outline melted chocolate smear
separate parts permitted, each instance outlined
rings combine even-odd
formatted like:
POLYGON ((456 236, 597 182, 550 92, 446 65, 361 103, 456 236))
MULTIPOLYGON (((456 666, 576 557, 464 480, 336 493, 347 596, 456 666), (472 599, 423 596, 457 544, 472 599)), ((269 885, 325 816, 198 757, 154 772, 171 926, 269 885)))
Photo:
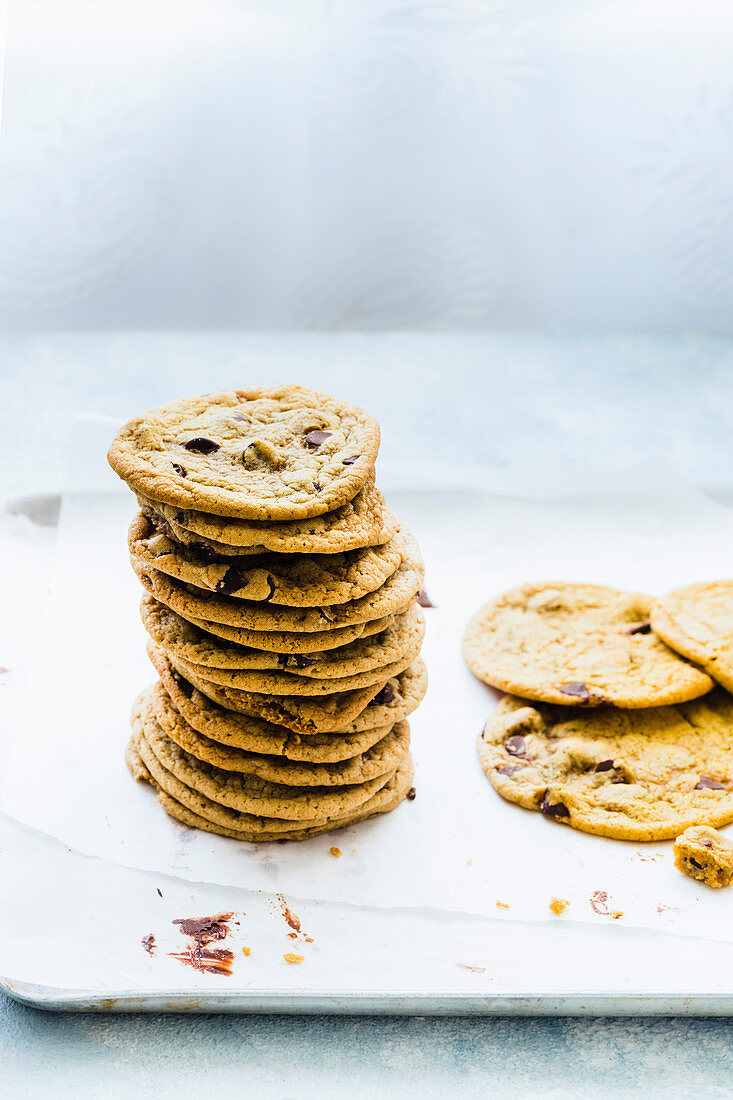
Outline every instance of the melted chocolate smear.
POLYGON ((220 449, 220 445, 212 440, 205 437, 196 437, 189 440, 183 444, 186 449, 191 452, 206 455, 212 454, 220 449))
POLYGON ((693 857, 688 857, 689 861, 693 866, 699 870, 703 869, 702 865, 693 857))
POLYGON ((181 465, 177 463, 173 463, 173 469, 179 476, 183 477, 187 477, 187 472, 185 468, 181 465))
POLYGON ((526 752, 526 742, 523 736, 516 734, 507 738, 504 743, 504 747, 507 753, 514 756, 524 756, 526 752))
POLYGON ((651 625, 649 621, 644 621, 632 627, 626 631, 627 635, 648 634, 651 632, 651 625))
POLYGON ((545 795, 539 808, 544 815, 554 819, 565 819, 570 817, 570 812, 563 802, 550 803, 545 795))
POLYGON ((186 918, 176 919, 171 922, 179 926, 182 934, 191 937, 199 947, 203 947, 211 942, 225 939, 229 932, 228 922, 232 919, 234 913, 230 912, 209 917, 197 918, 186 918))
POLYGON ((281 910, 286 922, 295 933, 300 933, 302 929, 300 920, 289 908, 283 896, 281 895, 277 895, 281 910))
POLYGON ((372 698, 372 703, 379 705, 386 705, 392 702, 395 697, 395 692, 393 687, 389 682, 372 698))
POLYGON ((604 891, 598 890, 593 893, 590 898, 590 904, 596 914, 601 915, 610 915, 607 904, 608 900, 608 894, 604 891))
POLYGON ((573 697, 579 698, 587 702, 590 698, 590 693, 586 684, 581 682, 568 682, 568 683, 560 685, 559 690, 564 694, 573 697))
POLYGON ((175 958, 184 965, 188 965, 197 971, 228 976, 232 976, 232 967, 235 955, 232 951, 225 949, 211 949, 199 947, 192 947, 183 952, 168 952, 169 957, 175 958))
POLYGON ((312 430, 305 435, 304 440, 307 446, 317 448, 330 437, 333 433, 321 430, 312 430))
POLYGON ((613 760, 610 759, 599 762, 595 767, 594 770, 597 773, 609 771, 613 769, 615 765, 613 760))
POLYGON ((510 765, 497 768, 497 773, 506 776, 511 776, 524 769, 526 765, 519 764, 521 765, 510 765))
POLYGON ((360 456, 356 455, 341 460, 343 465, 349 465, 353 464, 357 461, 360 456))
POLYGON ((411 787, 406 796, 407 800, 414 801, 416 797, 416 791, 415 787, 411 787))
POLYGON ((230 566, 224 575, 217 583, 215 587, 216 592, 228 595, 236 591, 242 587, 242 577, 239 569, 235 566, 230 566))
POLYGON ((696 790, 703 789, 723 790, 727 789, 725 784, 713 779, 705 777, 701 777, 695 788, 696 790))
POLYGON ((155 937, 152 932, 142 938, 141 943, 143 947, 151 956, 155 955, 156 945, 155 937))
POLYGON ((424 589, 419 592, 417 599, 419 606, 426 608, 434 608, 436 605, 432 603, 426 591, 424 589))

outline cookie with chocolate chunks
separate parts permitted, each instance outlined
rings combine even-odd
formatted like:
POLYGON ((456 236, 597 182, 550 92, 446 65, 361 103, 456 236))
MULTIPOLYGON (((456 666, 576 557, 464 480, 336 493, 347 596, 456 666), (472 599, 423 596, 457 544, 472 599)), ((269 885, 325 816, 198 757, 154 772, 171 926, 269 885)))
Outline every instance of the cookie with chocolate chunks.
POLYGON ((471 620, 464 636, 463 653, 469 668, 478 678, 499 689, 534 700, 579 707, 613 706, 624 708, 639 708, 673 704, 700 697, 713 688, 713 680, 704 672, 683 660, 647 628, 653 601, 647 596, 597 585, 562 583, 528 584, 511 590, 483 606, 471 620))
POLYGON ((692 825, 722 826, 733 821, 733 699, 719 687, 702 698, 671 706, 637 709, 598 708, 590 711, 533 702, 507 695, 489 717, 477 743, 478 758, 493 787, 506 799, 578 830, 623 840, 654 841, 673 838, 692 825))
POLYGON ((324 394, 292 385, 227 391, 174 401, 133 418, 119 430, 107 454, 111 467, 131 488, 155 501, 217 515, 256 520, 291 520, 317 516, 337 509, 356 496, 372 474, 379 446, 379 425, 366 410, 324 394))

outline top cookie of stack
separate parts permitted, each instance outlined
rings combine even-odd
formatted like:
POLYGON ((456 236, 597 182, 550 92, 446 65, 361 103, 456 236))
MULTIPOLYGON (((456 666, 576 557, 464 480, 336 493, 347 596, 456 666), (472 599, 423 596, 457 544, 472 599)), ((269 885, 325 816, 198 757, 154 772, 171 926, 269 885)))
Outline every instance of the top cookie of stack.
POLYGON ((151 639, 150 657, 162 681, 136 701, 128 760, 133 774, 155 786, 167 811, 190 824, 248 840, 309 836, 393 808, 409 792, 412 778, 407 717, 423 696, 427 678, 419 654, 425 624, 416 600, 424 578, 422 562, 412 535, 391 515, 375 485, 374 465, 379 445, 379 424, 363 410, 320 393, 292 386, 234 391, 178 401, 135 418, 121 429, 110 448, 109 463, 137 494, 141 509, 129 529, 132 564, 146 591, 140 612, 151 639))

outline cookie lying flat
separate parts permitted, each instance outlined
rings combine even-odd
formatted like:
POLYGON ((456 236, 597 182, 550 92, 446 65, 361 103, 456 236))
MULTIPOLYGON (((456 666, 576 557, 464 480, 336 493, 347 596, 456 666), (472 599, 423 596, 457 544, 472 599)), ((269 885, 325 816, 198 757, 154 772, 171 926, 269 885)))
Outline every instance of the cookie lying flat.
POLYGON ((301 840, 355 824, 393 809, 408 795, 413 779, 413 767, 409 755, 391 779, 354 814, 339 818, 332 818, 323 824, 307 828, 299 827, 284 827, 285 823, 278 823, 274 828, 265 826, 268 819, 256 818, 254 830, 250 818, 233 810, 218 805, 185 787, 151 757, 151 761, 165 783, 175 786, 188 805, 171 796, 158 783, 142 759, 139 750, 140 740, 133 735, 126 752, 128 767, 136 780, 150 784, 157 792, 160 804, 170 816, 189 826, 213 833, 244 841, 301 840), (190 805, 196 806, 197 810, 190 809, 190 805))
POLYGON ((571 706, 592 706, 608 704, 629 709, 673 704, 702 696, 714 686, 709 676, 682 660, 651 632, 648 619, 653 600, 645 596, 596 585, 549 583, 525 585, 511 590, 484 606, 471 620, 464 636, 463 651, 467 665, 476 676, 492 686, 530 699, 571 706))
POLYGON ((653 841, 671 838, 693 825, 719 826, 733 821, 733 698, 719 688, 703 698, 674 706, 637 710, 603 709, 580 713, 572 708, 535 704, 508 695, 489 718, 477 746, 480 762, 492 785, 505 798, 583 831, 624 840, 653 841))
MULTIPOLYGON (((253 816, 263 816, 280 820, 314 822, 333 816, 339 816, 355 811, 388 781, 389 776, 380 776, 364 782, 339 788, 310 787, 292 787, 266 780, 252 774, 225 771, 196 759, 171 740, 157 721, 150 697, 144 693, 135 700, 132 713, 132 725, 161 764, 187 786, 219 804, 253 816)), ((140 744, 140 752, 149 769, 150 763, 140 744)))
POLYGON ((700 665, 714 679, 733 693, 733 580, 693 584, 676 590, 655 602, 651 610, 651 627, 665 643, 678 653, 700 665))
POLYGON ((144 596, 141 605, 141 618, 152 639, 166 651, 195 664, 218 669, 251 670, 293 670, 304 677, 325 678, 349 675, 380 668, 411 653, 415 656, 424 635, 424 618, 417 603, 402 615, 395 617, 391 624, 379 634, 355 641, 336 649, 314 654, 278 654, 228 643, 202 631, 150 596, 144 596))
POLYGON ((676 839, 674 846, 675 865, 677 869, 693 878, 715 888, 728 887, 733 879, 733 845, 717 831, 707 826, 690 827, 676 839))
POLYGON ((315 607, 352 601, 378 589, 400 566, 403 556, 404 540, 399 533, 387 543, 338 554, 313 557, 301 555, 270 555, 211 561, 197 549, 180 545, 157 531, 150 520, 141 511, 132 521, 128 535, 130 554, 136 559, 184 583, 193 585, 198 589, 239 599, 289 607, 315 607))
POLYGON ((161 649, 151 647, 149 651, 153 664, 176 709, 198 733, 225 746, 272 755, 283 756, 292 760, 324 763, 344 760, 366 751, 383 738, 394 725, 410 715, 422 701, 427 687, 427 671, 421 659, 399 676, 390 680, 355 719, 340 732, 300 734, 254 717, 224 709, 198 690, 176 671, 161 649))
POLYGON ((314 607, 294 607, 221 596, 180 581, 133 557, 132 565, 141 583, 161 601, 185 618, 193 616, 212 622, 218 622, 236 627, 263 631, 318 632, 371 621, 404 611, 420 592, 424 577, 424 566, 414 538, 405 531, 402 563, 379 589, 351 602, 314 607))
POLYGON ((141 507, 152 516, 169 524, 172 537, 183 543, 208 546, 217 553, 236 554, 273 552, 280 553, 331 554, 383 543, 393 537, 396 529, 394 518, 386 508, 382 494, 376 489, 373 474, 355 498, 337 510, 311 519, 277 523, 237 520, 177 508, 139 496, 141 507))
POLYGON ((383 737, 367 750, 343 761, 327 763, 294 762, 279 756, 265 755, 227 746, 202 736, 190 726, 176 709, 162 685, 158 683, 148 690, 157 721, 168 736, 183 750, 197 759, 225 771, 239 772, 255 775, 262 779, 288 786, 323 787, 354 785, 393 772, 407 753, 410 745, 410 732, 408 723, 403 721, 387 729, 383 737))
POLYGON ((374 418, 358 407, 295 385, 224 392, 176 401, 133 418, 117 433, 108 453, 109 464, 130 487, 153 500, 196 511, 255 520, 289 520, 317 516, 341 507, 356 496, 372 474, 379 445, 379 427, 374 418))
MULTIPOLYGON (((279 696, 224 687, 216 684, 196 673, 192 666, 186 667, 177 659, 169 657, 173 668, 204 695, 224 709, 251 716, 258 717, 302 735, 337 732, 343 729, 355 720, 385 685, 376 685, 350 691, 314 698, 302 696, 279 696)), ((151 645, 148 652, 157 648, 151 645)))

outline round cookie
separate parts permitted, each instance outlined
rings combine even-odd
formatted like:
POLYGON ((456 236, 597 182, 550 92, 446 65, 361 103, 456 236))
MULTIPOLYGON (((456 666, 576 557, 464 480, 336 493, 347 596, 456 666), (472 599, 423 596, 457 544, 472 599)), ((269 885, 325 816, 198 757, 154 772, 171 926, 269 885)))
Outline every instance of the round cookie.
POLYGON ((712 688, 712 680, 703 672, 683 661, 650 631, 649 618, 652 602, 649 597, 596 585, 559 583, 529 584, 508 591, 479 610, 469 624, 464 637, 463 652, 467 665, 478 678, 495 687, 530 699, 563 705, 590 707, 605 704, 628 708, 669 705, 701 696, 712 688))
POLYGON ((179 581, 137 559, 132 559, 133 567, 142 584, 159 600, 185 618, 195 617, 236 627, 271 632, 311 633, 368 622, 405 611, 421 590, 424 577, 424 566, 414 538, 405 531, 404 538, 403 560, 398 568, 379 589, 351 602, 323 607, 290 607, 217 595, 179 581))
POLYGON ((278 553, 333 554, 387 542, 396 532, 396 521, 385 505, 383 496, 375 487, 373 473, 356 497, 335 511, 305 520, 266 522, 237 520, 189 510, 184 510, 139 496, 140 506, 157 522, 163 521, 169 525, 171 536, 178 541, 191 545, 207 546, 215 552, 236 555, 271 552, 278 553))
POLYGON ((391 779, 354 814, 341 818, 332 818, 327 823, 309 828, 282 828, 279 824, 274 830, 262 827, 263 819, 258 819, 259 829, 254 831, 246 825, 246 816, 216 804, 188 789, 158 765, 159 774, 169 783, 178 783, 178 789, 188 803, 197 806, 199 813, 193 810, 167 793, 156 781, 140 757, 137 740, 134 734, 125 753, 128 767, 136 780, 148 783, 156 790, 160 804, 170 816, 187 825, 212 833, 246 841, 289 840, 301 840, 355 824, 393 809, 408 795, 413 779, 413 767, 409 755, 391 779), (201 814, 209 814, 218 820, 214 821, 201 814))
POLYGON ((133 728, 139 729, 141 737, 140 754, 151 772, 150 761, 143 751, 143 740, 163 767, 188 787, 217 803, 253 816, 262 816, 289 821, 314 821, 355 811, 389 780, 390 775, 382 775, 367 781, 339 788, 309 787, 293 787, 265 780, 255 775, 225 771, 196 759, 171 740, 158 723, 150 698, 143 693, 134 703, 132 715, 133 728))
POLYGON ((420 659, 398 677, 390 679, 359 715, 339 732, 300 734, 251 716, 228 710, 211 700, 177 672, 162 649, 151 647, 149 653, 156 671, 175 708, 200 735, 227 746, 266 754, 282 756, 292 760, 324 763, 344 760, 366 751, 383 738, 394 725, 409 716, 421 702, 427 687, 427 673, 424 662, 420 659))
POLYGON ((399 659, 419 646, 424 633, 424 619, 418 605, 414 605, 379 634, 352 642, 340 648, 313 654, 278 654, 228 643, 202 631, 150 596, 144 596, 141 605, 141 618, 152 639, 166 651, 199 665, 220 669, 249 670, 292 670, 305 677, 326 678, 358 673, 381 667, 399 659))
POLYGON ((507 695, 488 720, 476 747, 482 767, 496 791, 508 800, 580 830, 617 839, 637 841, 656 841, 675 837, 691 825, 721 826, 733 821, 733 699, 719 688, 702 698, 676 705, 637 710, 603 709, 580 713, 574 708, 535 704, 507 695))
POLYGON ((228 559, 223 563, 210 560, 199 551, 175 542, 157 531, 150 520, 141 511, 133 520, 129 529, 128 542, 131 555, 146 564, 201 590, 247 600, 291 607, 315 607, 352 601, 378 589, 400 567, 405 542, 398 534, 387 543, 376 547, 368 547, 339 554, 312 557, 301 555, 266 555, 262 557, 228 559))
POLYGON ((157 721, 166 734, 183 750, 197 759, 223 770, 256 775, 262 779, 291 786, 326 787, 358 784, 388 773, 392 773, 409 750, 410 732, 408 723, 404 721, 387 730, 386 735, 363 753, 336 763, 309 763, 290 761, 282 757, 265 755, 223 745, 200 735, 176 710, 161 683, 148 689, 157 721))
POLYGON ((175 401, 131 419, 117 434, 107 455, 111 467, 131 488, 153 500, 196 511, 254 520, 290 520, 317 516, 337 509, 356 496, 372 473, 379 446, 379 426, 374 418, 356 406, 296 385, 228 391, 175 401))
POLYGON ((681 655, 698 664, 716 681, 733 693, 733 579, 698 583, 674 590, 653 604, 651 611, 651 625, 656 634, 669 646, 681 655))
MULTIPOLYGON (((197 674, 193 666, 185 667, 177 658, 169 658, 174 669, 203 694, 226 710, 260 718, 304 735, 319 733, 339 732, 355 720, 385 685, 385 683, 329 695, 315 699, 304 696, 280 696, 220 686, 197 674)), ((148 652, 155 649, 151 642, 148 652)))

